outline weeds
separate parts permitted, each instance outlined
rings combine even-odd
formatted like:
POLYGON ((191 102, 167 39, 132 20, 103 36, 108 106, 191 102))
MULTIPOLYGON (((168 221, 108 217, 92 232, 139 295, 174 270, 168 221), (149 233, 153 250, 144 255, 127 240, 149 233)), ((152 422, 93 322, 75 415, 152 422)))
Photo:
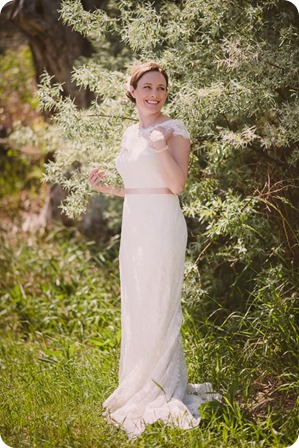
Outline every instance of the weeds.
POLYGON ((297 363, 298 334, 295 321, 298 311, 294 291, 285 284, 282 289, 284 274, 282 269, 279 282, 275 272, 271 271, 267 274, 272 280, 267 289, 257 286, 246 312, 227 313, 219 307, 208 315, 184 302, 185 321, 182 329, 188 366, 190 382, 210 381, 223 396, 222 404, 212 402, 201 407, 202 423, 198 429, 186 431, 164 426, 159 422, 147 428, 143 436, 134 442, 129 442, 122 431, 107 424, 102 415, 102 402, 116 388, 120 341, 120 303, 117 258, 117 240, 107 249, 100 248, 72 231, 62 229, 48 234, 46 238, 32 238, 30 246, 20 238, 12 244, 2 243, 2 285, 0 330, 1 334, 0 352, 1 378, 0 432, 4 441, 13 448, 68 447, 181 447, 264 447, 285 448, 293 443, 297 429, 297 412, 298 368, 297 363))

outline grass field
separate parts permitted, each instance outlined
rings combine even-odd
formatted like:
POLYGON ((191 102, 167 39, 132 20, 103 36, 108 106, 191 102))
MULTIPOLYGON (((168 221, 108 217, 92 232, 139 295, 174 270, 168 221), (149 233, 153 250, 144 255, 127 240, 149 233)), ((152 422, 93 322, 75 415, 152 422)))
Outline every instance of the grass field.
POLYGON ((118 239, 109 246, 101 247, 86 241, 76 231, 58 228, 43 236, 26 235, 16 232, 11 239, 8 232, 1 242, 1 296, 0 309, 1 327, 0 357, 1 379, 0 433, 5 443, 14 448, 178 447, 219 448, 259 447, 284 448, 293 444, 298 434, 298 329, 295 324, 296 301, 281 302, 278 290, 269 296, 269 303, 255 304, 258 310, 244 315, 233 313, 220 322, 189 305, 188 298, 183 297, 184 323, 182 330, 191 382, 211 381, 215 389, 223 395, 223 404, 213 403, 202 408, 203 421, 199 428, 186 431, 166 427, 159 423, 149 426, 143 435, 134 442, 128 440, 123 431, 108 425, 102 416, 101 404, 117 385, 118 364, 120 341, 120 296, 118 274, 118 239))

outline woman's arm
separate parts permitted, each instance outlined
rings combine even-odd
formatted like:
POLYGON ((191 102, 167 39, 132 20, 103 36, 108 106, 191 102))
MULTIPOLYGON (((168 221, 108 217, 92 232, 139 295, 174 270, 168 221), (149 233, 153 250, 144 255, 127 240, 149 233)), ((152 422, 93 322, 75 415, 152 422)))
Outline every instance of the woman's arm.
POLYGON ((168 150, 164 150, 160 152, 157 152, 162 170, 164 179, 169 189, 175 194, 179 194, 183 191, 187 179, 190 148, 190 141, 181 136, 165 135, 162 130, 155 129, 151 134, 150 139, 154 151, 158 151, 168 146, 168 150))
POLYGON ((103 180, 105 176, 105 171, 94 168, 91 172, 88 178, 88 181, 91 186, 101 193, 123 197, 125 196, 125 194, 124 189, 111 187, 107 185, 103 184, 98 185, 99 181, 103 180))

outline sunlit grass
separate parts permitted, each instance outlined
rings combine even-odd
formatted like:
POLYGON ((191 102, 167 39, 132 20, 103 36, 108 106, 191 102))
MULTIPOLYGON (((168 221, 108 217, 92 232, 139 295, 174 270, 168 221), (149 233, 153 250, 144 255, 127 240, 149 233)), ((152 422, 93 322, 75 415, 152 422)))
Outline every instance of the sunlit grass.
POLYGON ((223 404, 211 403, 202 408, 203 419, 200 428, 187 431, 166 427, 159 422, 147 428, 144 434, 135 441, 129 441, 123 431, 107 424, 102 415, 102 403, 117 385, 118 365, 120 342, 120 298, 117 253, 117 240, 107 249, 88 243, 74 231, 59 229, 43 237, 25 239, 21 236, 10 242, 3 241, 1 253, 1 330, 0 355, 1 377, 0 432, 4 441, 13 448, 140 447, 183 447, 214 448, 264 447, 285 448, 294 442, 298 426, 296 399, 298 387, 298 367, 296 360, 298 333, 290 313, 294 314, 296 307, 292 298, 282 301, 278 293, 268 294, 268 301, 261 304, 257 294, 255 311, 249 310, 247 314, 231 313, 222 320, 214 314, 227 314, 219 308, 213 315, 206 315, 186 300, 183 305, 185 318, 182 331, 189 370, 190 382, 210 381, 223 396, 223 404))

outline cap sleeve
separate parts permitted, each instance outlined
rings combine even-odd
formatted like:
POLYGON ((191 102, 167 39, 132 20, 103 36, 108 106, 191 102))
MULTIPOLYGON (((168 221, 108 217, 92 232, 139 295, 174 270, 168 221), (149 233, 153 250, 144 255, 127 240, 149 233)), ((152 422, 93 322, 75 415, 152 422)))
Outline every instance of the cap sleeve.
POLYGON ((164 126, 165 130, 173 130, 173 136, 181 136, 191 142, 190 134, 189 133, 183 123, 179 120, 175 119, 176 120, 170 120, 163 123, 163 128, 164 126))

